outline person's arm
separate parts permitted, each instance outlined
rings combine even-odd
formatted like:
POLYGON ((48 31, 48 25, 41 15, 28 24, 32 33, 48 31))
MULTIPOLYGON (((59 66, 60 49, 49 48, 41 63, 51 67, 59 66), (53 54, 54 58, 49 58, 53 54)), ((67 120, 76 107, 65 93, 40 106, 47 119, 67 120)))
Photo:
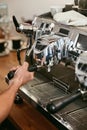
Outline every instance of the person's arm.
POLYGON ((15 86, 15 84, 10 84, 12 85, 8 85, 10 86, 4 91, 0 94, 0 123, 7 117, 11 109, 14 99, 16 95, 17 90, 15 86))
POLYGON ((19 87, 24 84, 33 79, 34 75, 34 73, 32 72, 28 72, 27 70, 28 64, 25 62, 22 66, 18 67, 15 73, 14 78, 10 81, 8 86, 7 89, 0 94, 0 123, 7 117, 12 107, 14 100, 15 97, 19 87))

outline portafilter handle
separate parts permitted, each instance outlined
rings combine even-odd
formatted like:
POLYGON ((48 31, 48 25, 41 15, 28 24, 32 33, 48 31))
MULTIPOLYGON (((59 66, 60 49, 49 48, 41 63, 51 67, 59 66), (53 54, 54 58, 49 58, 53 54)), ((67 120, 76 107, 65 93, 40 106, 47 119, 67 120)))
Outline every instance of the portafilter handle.
MULTIPOLYGON (((15 71, 13 71, 15 70, 11 71, 5 76, 5 80, 7 84, 8 83, 9 85, 9 80, 10 80, 14 77, 15 71)), ((39 67, 40 68, 42 66, 39 66, 35 64, 30 67, 28 67, 28 71, 30 72, 37 71, 39 67)))
POLYGON ((53 101, 47 104, 46 108, 48 111, 49 112, 53 114, 56 113, 65 107, 69 104, 71 103, 82 96, 82 94, 79 90, 78 92, 71 96, 67 98, 62 101, 56 100, 57 101, 53 101))

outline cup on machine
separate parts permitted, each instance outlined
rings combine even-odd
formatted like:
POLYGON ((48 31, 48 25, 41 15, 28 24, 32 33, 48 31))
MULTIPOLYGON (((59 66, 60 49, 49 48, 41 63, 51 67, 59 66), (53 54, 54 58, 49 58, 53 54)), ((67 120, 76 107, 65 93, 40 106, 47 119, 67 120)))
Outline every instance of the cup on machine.
POLYGON ((8 47, 8 42, 3 39, 0 39, 0 53, 2 53, 6 52, 6 50, 8 47))
POLYGON ((20 38, 22 37, 12 37, 9 41, 9 47, 11 51, 16 51, 14 50, 22 49, 24 44, 24 41, 20 38))

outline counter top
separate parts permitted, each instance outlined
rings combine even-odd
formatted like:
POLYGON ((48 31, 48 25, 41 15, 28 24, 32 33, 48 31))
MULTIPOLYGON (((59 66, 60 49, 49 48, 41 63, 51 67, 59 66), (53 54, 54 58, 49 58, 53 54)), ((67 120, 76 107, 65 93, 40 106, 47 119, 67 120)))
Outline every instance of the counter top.
MULTIPOLYGON (((52 123, 48 121, 40 112, 36 110, 34 106, 28 103, 24 100, 22 104, 13 104, 12 110, 11 111, 8 117, 8 118, 18 130, 59 130, 52 124, 50 124, 52 123)), ((5 83, 4 78, 7 73, 8 73, 10 68, 19 64, 18 63, 16 56, 16 52, 10 52, 9 54, 5 56, 1 56, 0 59, 0 71, 1 69, 0 78, 1 83, 0 88, 0 92, 4 90, 8 85, 5 83)), ((24 60, 25 53, 23 51, 21 54, 22 60, 24 60)))

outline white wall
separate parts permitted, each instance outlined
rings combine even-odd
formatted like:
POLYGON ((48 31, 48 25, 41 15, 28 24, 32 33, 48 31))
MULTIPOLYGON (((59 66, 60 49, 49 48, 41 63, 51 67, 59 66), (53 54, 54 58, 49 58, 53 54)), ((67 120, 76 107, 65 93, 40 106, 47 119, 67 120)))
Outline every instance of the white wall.
POLYGON ((21 17, 23 17, 27 18, 32 19, 34 15, 37 15, 50 11, 50 7, 55 5, 57 6, 61 6, 61 5, 63 6, 67 3, 74 3, 73 1, 75 0, 0 0, 0 3, 7 3, 8 5, 8 9, 9 15, 11 18, 14 14, 16 16, 19 21, 21 17))

